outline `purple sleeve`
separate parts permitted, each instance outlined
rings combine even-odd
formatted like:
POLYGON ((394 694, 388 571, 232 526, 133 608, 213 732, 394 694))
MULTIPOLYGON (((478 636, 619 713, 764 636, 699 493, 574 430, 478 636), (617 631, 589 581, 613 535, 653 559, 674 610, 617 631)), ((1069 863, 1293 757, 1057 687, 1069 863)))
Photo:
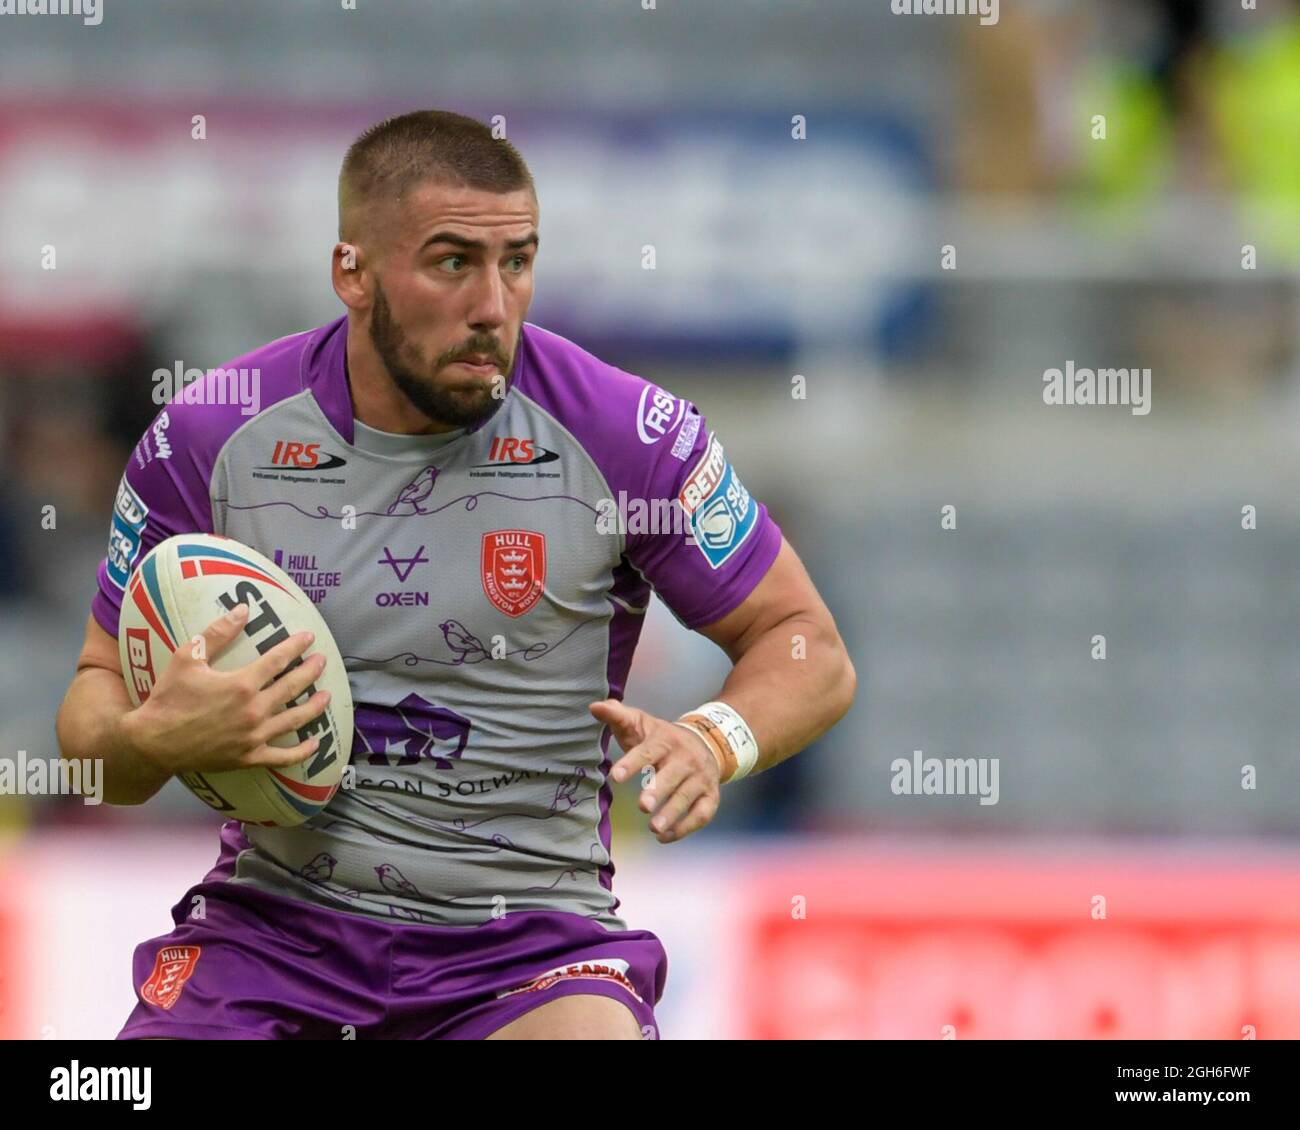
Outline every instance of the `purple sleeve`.
POLYGON ((782 544, 782 533, 763 505, 749 495, 716 436, 693 405, 688 405, 684 419, 669 443, 659 444, 650 463, 645 498, 651 503, 675 500, 673 520, 665 531, 663 521, 650 528, 656 532, 637 532, 636 524, 629 519, 626 552, 630 561, 650 582, 678 619, 693 630, 718 620, 740 605, 770 568, 782 544))
POLYGON ((91 603, 91 613, 103 629, 116 638, 121 603, 129 576, 141 559, 160 542, 173 535, 188 532, 213 532, 208 480, 210 471, 192 432, 195 413, 190 405, 176 405, 163 409, 133 450, 117 491, 111 522, 108 551, 97 571, 98 590, 91 603))

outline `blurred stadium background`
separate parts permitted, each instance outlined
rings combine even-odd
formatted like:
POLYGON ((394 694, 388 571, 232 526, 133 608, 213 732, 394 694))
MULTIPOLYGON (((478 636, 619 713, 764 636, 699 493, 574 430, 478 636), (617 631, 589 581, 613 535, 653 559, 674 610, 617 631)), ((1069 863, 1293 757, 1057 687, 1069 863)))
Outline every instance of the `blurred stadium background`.
MULTIPOLYGON (((539 182, 544 247, 531 319, 700 404, 755 495, 767 502, 834 609, 860 674, 858 703, 838 729, 801 756, 727 792, 715 824, 680 845, 658 846, 626 790, 615 808, 615 890, 629 924, 659 932, 671 960, 660 1016, 665 1037, 1300 1037, 1300 442, 1300 8, 1284 1, 1019 0, 986 27, 976 17, 892 15, 888 0, 678 2, 466 0, 187 4, 107 0, 98 27, 69 16, 0 16, 0 682, 0 758, 57 756, 52 723, 81 641, 116 486, 130 448, 154 414, 153 371, 210 365, 338 314, 328 280, 337 168, 349 140, 379 117, 421 106, 503 118, 539 182), (1065 365, 1151 368, 1152 412, 1044 405, 1043 371, 1065 365), (1000 801, 893 794, 891 761, 924 755, 1000 759, 1000 801)), ((130 950, 169 927, 168 909, 216 858, 215 820, 176 784, 142 809, 88 808, 75 799, 0 796, 0 1035, 111 1038, 131 1008, 130 950)), ((726 659, 658 606, 646 629, 627 700, 672 716, 716 691, 726 659)))

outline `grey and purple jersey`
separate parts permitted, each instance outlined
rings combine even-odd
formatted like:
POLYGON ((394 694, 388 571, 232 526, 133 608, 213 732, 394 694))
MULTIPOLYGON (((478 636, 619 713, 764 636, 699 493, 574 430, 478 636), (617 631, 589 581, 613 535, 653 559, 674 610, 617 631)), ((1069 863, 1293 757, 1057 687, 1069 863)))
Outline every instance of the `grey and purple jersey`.
POLYGON ((165 407, 132 453, 119 492, 92 613, 115 638, 123 586, 142 555, 169 535, 201 531, 235 538, 278 562, 316 602, 343 655, 356 706, 352 783, 306 824, 288 829, 243 825, 248 844, 228 881, 339 909, 448 926, 477 925, 516 910, 570 911, 620 930, 610 851, 609 731, 587 711, 592 701, 621 697, 652 589, 688 629, 715 621, 739 605, 771 566, 782 534, 759 502, 751 498, 694 406, 532 324, 525 324, 509 389, 495 415, 476 428, 434 436, 383 433, 355 421, 346 374, 346 318, 272 343, 208 373, 165 407), (238 373, 261 403, 239 396, 238 373))

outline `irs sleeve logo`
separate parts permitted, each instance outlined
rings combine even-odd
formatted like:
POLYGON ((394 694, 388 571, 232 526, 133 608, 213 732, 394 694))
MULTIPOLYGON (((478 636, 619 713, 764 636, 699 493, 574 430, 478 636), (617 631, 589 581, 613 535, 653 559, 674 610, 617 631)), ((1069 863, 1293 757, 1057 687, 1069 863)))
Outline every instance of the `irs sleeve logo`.
POLYGON ((684 483, 679 494, 679 502, 689 517, 692 535, 697 546, 714 570, 723 565, 745 541, 756 524, 757 507, 726 458, 721 443, 712 433, 706 452, 684 483))

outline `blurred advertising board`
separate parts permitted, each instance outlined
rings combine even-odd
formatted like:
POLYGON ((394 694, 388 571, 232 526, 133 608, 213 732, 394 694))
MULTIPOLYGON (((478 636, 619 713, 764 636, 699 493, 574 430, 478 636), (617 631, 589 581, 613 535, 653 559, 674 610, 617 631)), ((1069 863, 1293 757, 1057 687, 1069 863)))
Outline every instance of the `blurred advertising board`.
MULTIPOLYGON (((695 849, 631 841, 617 856, 614 888, 629 926, 655 930, 670 956, 667 989, 657 1009, 662 1038, 1113 1039, 1300 1039, 1300 859, 1293 849, 1135 846, 1119 850, 1108 844, 990 846, 880 844, 858 839, 799 841, 718 838, 695 849)), ((111 1039, 135 1001, 128 973, 134 945, 169 928, 169 909, 217 858, 215 830, 158 835, 51 834, 8 844, 0 854, 0 1037, 111 1039)))

